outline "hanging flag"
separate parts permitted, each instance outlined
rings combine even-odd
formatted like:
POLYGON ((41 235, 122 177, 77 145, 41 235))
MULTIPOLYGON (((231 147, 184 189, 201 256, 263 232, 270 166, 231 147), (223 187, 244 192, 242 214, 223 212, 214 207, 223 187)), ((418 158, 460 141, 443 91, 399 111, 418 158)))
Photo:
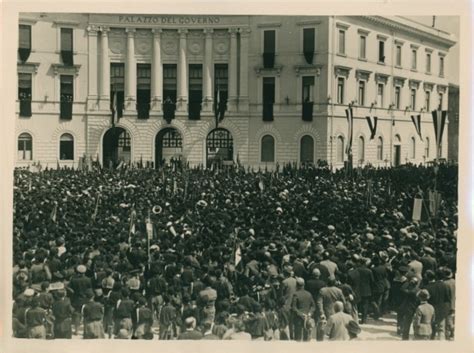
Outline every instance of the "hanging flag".
POLYGON ((347 154, 351 154, 352 152, 352 146, 353 126, 353 112, 352 107, 349 106, 349 108, 345 110, 346 116, 348 123, 348 141, 346 147, 346 152, 347 154))
POLYGON ((370 138, 370 140, 374 139, 374 138, 376 134, 378 118, 377 116, 366 116, 366 119, 368 123, 369 129, 371 133, 370 138))
POLYGON ((153 224, 150 217, 148 217, 146 221, 146 229, 148 237, 149 240, 153 239, 153 224))
POLYGON ((92 216, 92 220, 95 221, 96 218, 98 213, 99 202, 100 198, 100 194, 98 194, 97 198, 94 212, 92 216))
POLYGON ((178 189, 177 185, 177 181, 175 179, 173 182, 173 194, 176 194, 178 189))
POLYGON ((237 266, 240 262, 242 258, 240 245, 237 245, 236 250, 235 248, 234 261, 235 266, 237 266))
POLYGON ((417 115, 411 115, 411 119, 415 127, 417 133, 421 140, 423 140, 421 132, 421 115, 419 114, 417 115))
POLYGON ((116 122, 118 122, 117 102, 117 92, 115 89, 113 92, 111 106, 111 119, 112 127, 114 127, 116 122))
POLYGON ((214 104, 215 122, 215 126, 217 129, 219 124, 220 118, 220 108, 219 110, 220 102, 220 93, 219 82, 217 78, 216 83, 217 90, 216 93, 216 98, 214 104))
POLYGON ((441 203, 441 194, 437 191, 431 191, 430 189, 429 194, 429 209, 432 216, 436 216, 437 213, 439 209, 439 207, 441 203))
POLYGON ((129 244, 131 244, 131 238, 132 234, 135 234, 136 230, 135 231, 135 226, 136 216, 137 218, 136 212, 134 206, 132 206, 130 217, 129 237, 129 244))
POLYGON ((53 209, 50 215, 50 218, 55 224, 57 220, 57 206, 58 204, 55 200, 54 204, 53 209))
POLYGON ((412 220, 415 221, 419 221, 421 220, 422 212, 422 206, 423 198, 422 200, 421 196, 417 195, 414 199, 412 215, 412 220))
POLYGON ((439 152, 442 141, 445 123, 447 115, 447 111, 435 110, 433 110, 432 113, 433 122, 435 134, 437 150, 436 152, 437 154, 437 158, 439 158, 439 152))
POLYGON ((258 184, 260 191, 263 192, 264 190, 264 184, 262 180, 260 180, 258 184))

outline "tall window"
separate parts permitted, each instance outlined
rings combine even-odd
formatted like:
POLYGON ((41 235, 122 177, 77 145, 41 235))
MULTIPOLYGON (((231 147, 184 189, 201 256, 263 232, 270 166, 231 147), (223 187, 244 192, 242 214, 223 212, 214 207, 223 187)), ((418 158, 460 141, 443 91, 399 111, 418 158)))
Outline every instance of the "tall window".
POLYGON ((379 107, 383 107, 384 103, 384 84, 380 83, 377 86, 377 106, 379 107))
POLYGON ((31 52, 31 26, 27 25, 19 25, 19 46, 18 50, 19 56, 20 59, 23 63, 27 61, 31 52))
POLYGON ((275 160, 275 142, 273 136, 269 135, 265 135, 262 139, 261 144, 261 162, 274 162, 275 160))
POLYGON ((358 143, 358 162, 363 163, 363 162, 365 159, 365 141, 363 136, 359 136, 358 143))
POLYGON ((443 93, 441 92, 439 93, 438 104, 438 109, 441 110, 443 109, 443 93))
POLYGON ((428 158, 430 157, 430 141, 429 137, 426 137, 425 140, 425 157, 428 158))
POLYGON ((20 160, 32 160, 32 138, 30 134, 26 133, 22 133, 18 138, 18 151, 17 158, 20 160))
POLYGON ((60 78, 60 118, 63 119, 68 120, 72 119, 72 112, 74 96, 73 81, 74 80, 72 75, 61 75, 60 78))
POLYGON ((385 42, 381 40, 382 41, 379 41, 378 59, 378 62, 381 63, 385 63, 385 42))
POLYGON ((189 67, 189 119, 196 120, 200 120, 200 115, 202 99, 202 64, 190 64, 189 67))
POLYGON ((274 66, 275 61, 276 45, 276 31, 274 30, 264 30, 264 38, 263 53, 264 67, 267 68, 273 68, 274 66))
POLYGON ((359 53, 359 58, 362 59, 366 59, 366 37, 367 36, 364 35, 360 36, 359 53))
POLYGON ((275 99, 275 77, 264 77, 263 80, 263 121, 273 121, 273 106, 275 99))
POLYGON ((425 107, 427 111, 430 111, 430 91, 426 91, 425 94, 425 107))
POLYGON ((312 64, 315 50, 315 28, 304 28, 303 31, 303 52, 305 59, 308 64, 312 64))
POLYGON ((304 121, 312 121, 313 109, 314 82, 314 76, 306 76, 302 78, 302 95, 303 113, 302 117, 304 121))
POLYGON ((20 109, 19 114, 20 117, 31 117, 31 110, 32 88, 32 75, 30 74, 20 73, 18 76, 19 81, 18 84, 18 97, 20 105, 20 109))
POLYGON ((73 29, 71 28, 61 28, 60 33, 61 43, 61 57, 64 65, 68 66, 72 66, 73 64, 73 29))
POLYGON ((411 140, 411 158, 414 159, 416 158, 416 141, 415 137, 412 137, 411 140))
POLYGON ((383 160, 383 141, 382 137, 378 137, 377 142, 377 160, 379 160, 379 161, 383 160))
POLYGON ((338 136, 336 142, 336 160, 339 164, 340 163, 344 162, 344 157, 345 153, 344 148, 344 139, 342 136, 338 136))
POLYGON ((440 56, 439 65, 439 76, 444 76, 444 57, 442 56, 440 56))
POLYGON ((401 88, 400 86, 396 86, 395 89, 395 105, 396 109, 400 109, 401 103, 401 88))
POLYGON ((401 67, 402 63, 402 49, 401 45, 397 45, 396 48, 396 66, 401 67))
POLYGON ((360 106, 364 106, 365 104, 365 81, 361 80, 359 81, 358 94, 358 103, 360 106))
POLYGON ((219 110, 222 113, 226 111, 228 95, 228 68, 227 64, 215 64, 214 71, 214 89, 215 87, 214 97, 215 111, 219 110))
POLYGON ((74 158, 74 139, 72 135, 67 133, 64 134, 60 136, 60 159, 63 160, 73 160, 74 158))
POLYGON ((339 30, 338 41, 338 53, 341 54, 345 54, 345 30, 339 30))
POLYGON ((415 111, 416 109, 416 89, 412 88, 414 89, 411 89, 411 110, 415 111))
POLYGON ((176 64, 164 64, 163 67, 163 111, 164 119, 169 122, 175 117, 176 102, 177 96, 177 68, 176 64))
POLYGON ((314 140, 310 135, 306 135, 301 138, 300 145, 300 162, 303 163, 313 163, 314 161, 314 140))
POLYGON ((431 73, 431 53, 427 53, 426 56, 426 71, 427 73, 431 73))
POLYGON ((417 51, 416 49, 412 49, 412 56, 411 65, 412 63, 411 68, 414 70, 416 70, 417 66, 417 51))
POLYGON ((148 119, 149 117, 151 89, 151 64, 137 64, 137 119, 148 119))
POLYGON ((339 77, 338 79, 337 94, 337 103, 340 104, 344 104, 344 79, 343 77, 339 77))
POLYGON ((116 110, 117 117, 120 118, 123 116, 124 98, 124 84, 125 80, 124 69, 124 63, 111 63, 110 73, 111 75, 111 94, 110 92, 111 100, 111 104, 115 105, 114 109, 116 110))

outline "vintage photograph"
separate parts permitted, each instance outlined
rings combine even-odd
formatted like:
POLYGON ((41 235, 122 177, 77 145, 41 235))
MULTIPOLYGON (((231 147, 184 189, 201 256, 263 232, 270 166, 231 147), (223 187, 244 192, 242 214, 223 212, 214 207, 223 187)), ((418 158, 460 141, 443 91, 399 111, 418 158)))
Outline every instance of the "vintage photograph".
POLYGON ((18 20, 17 87, 15 126, 12 253, 13 259, 11 304, 13 339, 81 339, 303 341, 313 345, 323 341, 377 341, 454 340, 457 261, 459 113, 459 16, 332 16, 21 12, 18 20))

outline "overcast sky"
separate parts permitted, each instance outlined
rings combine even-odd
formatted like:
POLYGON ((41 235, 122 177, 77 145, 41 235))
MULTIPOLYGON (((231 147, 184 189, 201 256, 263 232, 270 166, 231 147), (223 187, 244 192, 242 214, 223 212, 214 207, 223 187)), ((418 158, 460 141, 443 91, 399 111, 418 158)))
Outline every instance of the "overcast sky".
MULTIPOLYGON (((446 71, 447 78, 448 78, 450 83, 459 84, 459 45, 460 44, 456 44, 450 49, 448 56, 449 55, 446 71)), ((436 16, 435 23, 435 27, 442 30, 446 31, 455 35, 458 42, 459 43, 460 21, 458 16, 436 16)), ((433 16, 405 16, 410 19, 429 26, 432 26, 433 20, 433 16)))

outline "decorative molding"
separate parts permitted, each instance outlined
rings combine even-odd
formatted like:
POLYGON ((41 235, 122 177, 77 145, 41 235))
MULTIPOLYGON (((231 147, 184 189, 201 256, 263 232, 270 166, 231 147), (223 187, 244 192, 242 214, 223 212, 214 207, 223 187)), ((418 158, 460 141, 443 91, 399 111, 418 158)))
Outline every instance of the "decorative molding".
POLYGON ((368 36, 370 33, 370 31, 366 29, 362 28, 359 28, 358 30, 358 34, 365 36, 368 36))
POLYGON ((410 48, 413 49, 418 50, 420 46, 416 44, 412 44, 414 43, 410 44, 410 48))
POLYGON ((227 35, 224 36, 215 32, 214 38, 213 42, 214 52, 221 55, 227 54, 229 50, 229 40, 227 35))
POLYGON ((388 36, 380 34, 377 34, 377 40, 382 41, 386 41, 388 38, 388 36))
POLYGON ((424 82, 423 85, 423 87, 425 91, 428 90, 432 91, 434 87, 435 84, 431 82, 424 82))
POLYGON ((372 72, 372 71, 365 70, 361 69, 357 69, 356 72, 356 78, 359 80, 363 80, 368 81, 372 72))
POLYGON ((54 20, 53 23, 55 27, 78 27, 80 23, 81 22, 69 20, 54 20))
POLYGON ((437 92, 440 93, 446 93, 447 87, 446 85, 439 84, 435 85, 437 86, 437 92))
POLYGON ((257 75, 258 76, 273 75, 280 76, 283 66, 276 66, 273 68, 268 68, 260 67, 260 66, 255 68, 255 71, 257 75))
POLYGON ((29 62, 27 63, 18 63, 17 65, 17 69, 18 73, 22 73, 37 74, 40 63, 29 62))
POLYGON ((121 35, 115 35, 117 34, 111 35, 109 33, 109 48, 112 53, 116 54, 120 54, 125 52, 126 44, 126 40, 125 36, 121 35))
POLYGON ((100 29, 100 27, 95 25, 90 25, 86 27, 86 30, 89 36, 97 36, 98 32, 100 29))
POLYGON ((349 24, 341 22, 337 22, 336 25, 337 28, 347 30, 350 26, 349 24))
POLYGON ((425 48, 425 52, 428 53, 432 53, 434 50, 431 48, 425 48))
POLYGON ((335 71, 335 75, 338 76, 343 76, 347 78, 348 78, 349 74, 352 69, 352 67, 350 67, 339 65, 335 65, 334 67, 335 71))
POLYGON ((165 54, 172 55, 176 54, 178 50, 178 44, 176 36, 170 37, 172 36, 166 35, 162 40, 162 48, 165 54))
POLYGON ((19 20, 19 24, 22 25, 31 25, 29 26, 35 25, 38 21, 38 19, 34 18, 20 18, 19 20))
POLYGON ((281 23, 277 22, 273 22, 275 23, 263 23, 257 24, 257 27, 260 28, 272 28, 281 27, 281 23))
POLYGON ((405 41, 398 39, 394 39, 395 46, 396 45, 398 45, 403 46, 405 43, 405 41))
POLYGON ((377 83, 382 83, 386 84, 388 81, 389 75, 382 73, 375 73, 375 79, 377 83))
POLYGON ((316 76, 320 76, 322 65, 295 65, 294 68, 296 75, 297 76, 308 74, 312 74, 316 76))
POLYGON ((53 69, 54 75, 62 75, 60 74, 69 75, 73 75, 78 76, 81 65, 65 66, 61 64, 52 64, 51 66, 53 69))
POLYGON ((419 80, 413 79, 409 79, 409 87, 412 88, 418 89, 420 85, 421 81, 419 80))
POLYGON ((301 26, 315 26, 321 24, 321 21, 317 20, 304 20, 296 22, 296 25, 301 26))
POLYGON ((249 27, 241 27, 243 28, 239 28, 239 33, 242 39, 242 37, 248 38, 250 36, 251 30, 249 27))

